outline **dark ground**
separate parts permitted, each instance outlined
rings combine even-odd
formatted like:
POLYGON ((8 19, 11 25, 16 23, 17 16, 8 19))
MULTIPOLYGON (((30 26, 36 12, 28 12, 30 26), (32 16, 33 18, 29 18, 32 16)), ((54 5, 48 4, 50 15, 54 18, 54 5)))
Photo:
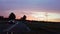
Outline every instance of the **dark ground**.
POLYGON ((38 34, 60 34, 60 23, 58 22, 54 23, 56 22, 49 22, 37 21, 15 21, 14 23, 6 22, 0 22, 0 30, 1 34, 5 34, 4 33, 9 32, 13 32, 15 34, 26 34, 24 33, 28 34, 32 34, 31 33, 36 34, 40 33, 38 34), (5 32, 3 33, 1 32, 5 32), (12 26, 13 26, 13 27, 12 28, 12 26))

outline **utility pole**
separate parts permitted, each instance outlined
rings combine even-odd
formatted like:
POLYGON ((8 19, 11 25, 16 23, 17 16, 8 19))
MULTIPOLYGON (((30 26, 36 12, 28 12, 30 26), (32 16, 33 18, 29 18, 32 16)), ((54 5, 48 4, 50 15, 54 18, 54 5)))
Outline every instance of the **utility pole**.
POLYGON ((45 16, 47 22, 48 20, 48 13, 46 12, 45 14, 46 18, 45 16))

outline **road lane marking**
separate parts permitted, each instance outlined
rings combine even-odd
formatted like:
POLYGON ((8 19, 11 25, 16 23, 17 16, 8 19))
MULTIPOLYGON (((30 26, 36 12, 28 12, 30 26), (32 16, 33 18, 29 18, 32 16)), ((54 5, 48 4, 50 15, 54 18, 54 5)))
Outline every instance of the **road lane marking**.
POLYGON ((5 30, 3 31, 9 31, 13 28, 19 23, 22 23, 20 24, 27 28, 28 31, 31 31, 29 27, 25 26, 27 25, 21 22, 17 21, 16 24, 12 25, 12 26, 5 30))
POLYGON ((3 31, 9 31, 10 30, 18 24, 18 21, 17 23, 8 28, 9 29, 7 29, 3 31))

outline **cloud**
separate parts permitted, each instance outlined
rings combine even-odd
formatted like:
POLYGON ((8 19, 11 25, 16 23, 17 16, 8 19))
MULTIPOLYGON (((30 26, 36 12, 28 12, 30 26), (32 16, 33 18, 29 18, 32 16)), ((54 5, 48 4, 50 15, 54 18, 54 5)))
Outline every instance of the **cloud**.
MULTIPOLYGON (((36 8, 40 9, 44 9, 53 10, 51 9, 56 10, 60 10, 60 6, 59 2, 60 4, 59 0, 0 0, 0 7, 3 7, 2 8, 2 10, 6 10, 13 9, 11 10, 18 9, 23 9, 25 8, 28 9, 26 8, 31 9, 34 8, 32 9, 36 8)), ((1 8, 0 8, 0 9, 1 9, 1 8)))
POLYGON ((32 9, 34 13, 35 10, 39 11, 39 10, 48 10, 49 13, 50 11, 52 12, 54 12, 54 11, 51 11, 51 10, 57 10, 55 12, 59 12, 60 11, 60 0, 0 0, 0 15, 1 15, 1 13, 4 13, 5 14, 6 12, 8 12, 7 15, 9 12, 12 12, 10 10, 12 10, 12 11, 17 10, 16 12, 18 13, 18 12, 21 12, 22 11, 23 12, 25 11, 25 13, 27 13, 27 11, 28 11, 28 13, 31 12, 32 9), (21 11, 18 11, 18 10, 21 10, 21 11), (24 11, 23 10, 24 10, 24 11), (25 10, 26 10, 26 11, 25 10), (29 11, 28 10, 29 10, 29 11), (50 11, 49 10, 50 10, 50 11), (17 12, 18 11, 18 12, 17 12))

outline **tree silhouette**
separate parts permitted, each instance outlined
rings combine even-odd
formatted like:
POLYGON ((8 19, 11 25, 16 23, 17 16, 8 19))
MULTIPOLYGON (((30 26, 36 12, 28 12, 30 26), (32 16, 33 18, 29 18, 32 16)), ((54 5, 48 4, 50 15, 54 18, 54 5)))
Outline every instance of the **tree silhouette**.
POLYGON ((0 20, 3 20, 4 17, 2 16, 0 16, 0 20))
POLYGON ((14 20, 16 17, 14 13, 11 13, 9 16, 9 20, 14 20))
POLYGON ((25 15, 20 19, 22 20, 26 20, 26 15, 25 15))

